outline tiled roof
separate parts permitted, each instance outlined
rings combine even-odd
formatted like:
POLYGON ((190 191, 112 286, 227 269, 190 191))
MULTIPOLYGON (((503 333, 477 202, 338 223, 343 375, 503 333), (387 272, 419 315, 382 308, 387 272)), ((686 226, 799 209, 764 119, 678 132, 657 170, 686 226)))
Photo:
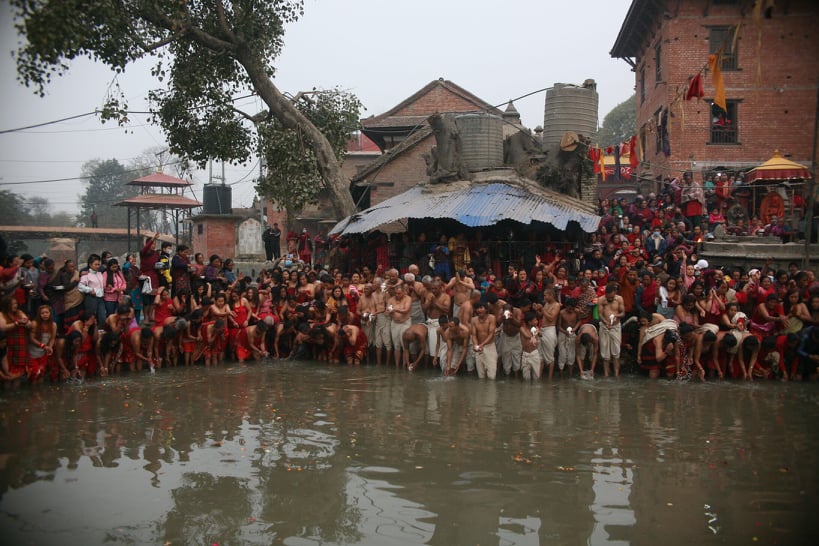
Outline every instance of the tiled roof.
POLYGON ((485 112, 500 116, 503 112, 451 81, 441 78, 431 82, 389 110, 379 115, 368 118, 362 120, 362 125, 367 129, 382 127, 415 127, 425 123, 428 116, 437 112, 429 112, 422 115, 397 115, 404 109, 411 105, 425 95, 429 93, 436 87, 442 87, 452 93, 473 104, 476 112, 485 112))
POLYGON ((351 181, 354 184, 366 181, 370 175, 377 172, 387 164, 397 157, 432 135, 432 130, 427 124, 419 130, 413 133, 393 148, 385 152, 377 159, 368 165, 354 176, 351 181))
POLYGON ((202 204, 196 200, 173 194, 142 194, 114 204, 114 206, 125 206, 137 208, 151 208, 158 209, 165 208, 190 209, 202 206, 202 204))
POLYGON ((381 151, 377 144, 361 132, 358 132, 348 140, 345 146, 346 153, 381 153, 381 151))
POLYGON ((633 0, 621 27, 615 42, 610 52, 610 57, 623 59, 636 57, 644 40, 650 39, 656 32, 653 26, 654 21, 661 9, 660 4, 652 0, 633 0))
POLYGON ((192 185, 191 182, 158 172, 143 177, 139 178, 127 183, 127 185, 162 187, 172 187, 176 188, 181 187, 188 187, 192 185))

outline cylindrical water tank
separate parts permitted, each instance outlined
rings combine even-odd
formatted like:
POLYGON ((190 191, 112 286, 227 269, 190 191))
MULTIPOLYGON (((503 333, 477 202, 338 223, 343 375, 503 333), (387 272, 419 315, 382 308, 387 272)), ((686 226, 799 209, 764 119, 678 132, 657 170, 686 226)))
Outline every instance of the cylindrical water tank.
POLYGON ((461 137, 463 158, 468 171, 477 171, 495 168, 503 166, 503 121, 500 117, 488 114, 475 113, 458 115, 455 119, 461 137))
POLYGON ((232 210, 232 187, 221 184, 205 184, 203 191, 203 214, 231 214, 232 210))
POLYGON ((569 84, 555 83, 553 87, 547 90, 545 102, 544 128, 542 138, 544 150, 548 150, 559 143, 566 132, 571 131, 587 137, 595 138, 598 126, 598 105, 599 99, 594 80, 588 80, 581 86, 569 84))

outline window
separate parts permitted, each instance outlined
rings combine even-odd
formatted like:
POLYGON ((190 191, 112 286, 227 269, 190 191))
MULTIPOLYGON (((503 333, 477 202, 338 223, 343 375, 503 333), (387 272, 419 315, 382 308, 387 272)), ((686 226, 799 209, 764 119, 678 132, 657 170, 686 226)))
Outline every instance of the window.
POLYGON ((197 234, 201 235, 202 233, 203 235, 203 224, 199 223, 201 224, 197 224, 197 234))
POLYGON ((646 96, 645 87, 645 67, 640 68, 640 100, 641 104, 645 103, 646 96))
POLYGON ((722 64, 721 66, 723 71, 731 71, 738 70, 737 50, 734 46, 734 34, 737 27, 731 26, 722 26, 718 27, 710 27, 709 32, 709 54, 713 54, 722 53, 722 64))
POLYGON ((659 155, 662 151, 662 129, 660 125, 662 107, 655 112, 653 117, 657 122, 655 133, 655 153, 659 155))
POLYGON ((710 133, 710 144, 738 144, 738 105, 740 101, 736 100, 726 100, 727 113, 719 107, 712 103, 711 110, 710 133))
POLYGON ((661 49, 662 47, 659 41, 655 48, 655 81, 658 83, 662 81, 661 53, 661 49))
POLYGON ((640 148, 644 153, 645 154, 646 149, 647 150, 646 146, 647 140, 646 136, 647 134, 647 127, 645 124, 640 130, 640 148))

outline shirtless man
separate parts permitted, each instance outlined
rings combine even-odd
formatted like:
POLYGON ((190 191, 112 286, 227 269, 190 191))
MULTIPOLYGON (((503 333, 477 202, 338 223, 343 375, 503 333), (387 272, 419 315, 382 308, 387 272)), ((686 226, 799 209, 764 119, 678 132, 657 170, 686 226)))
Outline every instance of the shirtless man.
POLYGON ((487 378, 493 380, 496 378, 498 358, 494 340, 495 334, 495 319, 494 315, 489 314, 486 303, 480 302, 475 304, 476 316, 471 319, 471 331, 473 350, 476 357, 476 366, 479 379, 487 378))
POLYGON ((394 363, 396 367, 400 367, 401 363, 401 358, 402 338, 404 332, 411 326, 410 315, 412 302, 410 297, 405 293, 405 287, 401 284, 396 284, 392 289, 393 295, 387 299, 387 312, 391 319, 390 335, 392 347, 394 348, 394 363))
POLYGON ((571 378, 571 369, 574 365, 576 356, 575 345, 577 326, 579 321, 576 306, 577 301, 573 298, 568 298, 563 309, 559 312, 557 325, 558 335, 558 366, 562 377, 565 366, 570 366, 570 371, 569 375, 571 378))
POLYGON ((465 359, 470 339, 470 328, 460 322, 456 316, 452 320, 444 336, 447 344, 447 356, 444 371, 444 375, 456 375, 465 359))
POLYGON ((436 279, 430 284, 430 289, 426 291, 423 309, 427 316, 426 323, 429 337, 427 345, 429 353, 433 358, 437 356, 436 350, 437 332, 440 325, 440 318, 447 316, 451 302, 451 297, 443 288, 442 282, 436 279))
MULTIPOLYGON (((623 298, 617 294, 617 284, 610 284, 606 286, 604 297, 598 299, 598 306, 600 319, 598 332, 600 356, 602 360, 604 376, 609 377, 609 364, 613 362, 613 372, 615 377, 619 377, 620 365, 620 349, 622 344, 621 321, 625 315, 625 310, 623 298)), ((594 372, 593 368, 589 370, 592 376, 594 372)))
POLYGON ((432 365, 435 366, 445 366, 447 361, 447 343, 445 337, 446 332, 452 324, 446 315, 442 315, 438 320, 439 324, 434 333, 435 337, 431 350, 433 354, 432 365))
POLYGON ((453 304, 453 316, 459 316, 459 309, 462 304, 471 298, 471 293, 476 288, 472 279, 464 274, 464 271, 458 270, 446 285, 445 289, 452 292, 453 304))
POLYGON ((553 377, 555 359, 555 350, 557 346, 557 330, 556 326, 561 307, 559 302, 556 299, 554 288, 549 287, 544 290, 544 301, 540 311, 540 332, 538 349, 541 360, 548 368, 548 378, 550 381, 553 377))
POLYGON ((403 356, 404 364, 410 371, 414 370, 418 365, 422 358, 426 357, 427 349, 427 344, 428 330, 426 324, 412 324, 402 335, 403 356), (416 353, 414 347, 418 348, 416 353))
POLYGON ((495 316, 496 320, 496 324, 500 325, 503 318, 504 307, 506 306, 508 302, 502 299, 494 292, 490 292, 486 294, 487 308, 489 313, 495 316))
POLYGON ((406 273, 403 280, 406 294, 411 298, 411 309, 410 314, 411 324, 420 324, 426 321, 422 306, 426 291, 422 282, 418 281, 413 273, 406 273))
POLYGON ((400 279, 400 275, 398 270, 394 268, 390 268, 384 272, 384 281, 386 284, 388 293, 391 293, 392 289, 399 284, 402 284, 402 280, 400 279))
MULTIPOLYGON (((470 299, 462 303, 456 316, 462 325, 469 327, 474 313, 474 307, 481 299, 481 294, 479 290, 472 290, 470 299)), ((476 356, 473 349, 473 345, 469 344, 467 347, 467 353, 465 357, 465 362, 467 367, 467 371, 471 373, 475 370, 476 362, 476 356)))
POLYGON ((520 328, 520 335, 522 350, 522 363, 521 361, 522 375, 524 380, 540 380, 542 375, 543 364, 538 350, 540 343, 539 337, 540 331, 538 327, 538 318, 535 312, 531 311, 524 314, 524 323, 520 328))
POLYGON ((363 285, 361 292, 362 294, 358 302, 358 309, 361 319, 361 327, 368 340, 368 348, 374 347, 375 321, 377 311, 373 285, 369 283, 363 285))
POLYGON ((706 376, 705 367, 702 362, 702 355, 705 353, 710 353, 712 358, 712 363, 713 369, 718 369, 718 350, 719 346, 717 342, 719 330, 719 326, 711 323, 707 323, 702 325, 694 331, 694 344, 691 359, 691 364, 693 365, 700 380, 705 381, 706 376))
POLYGON ((577 363, 581 378, 593 378, 593 372, 596 366, 599 350, 599 339, 597 330, 592 323, 586 323, 579 327, 575 341, 576 364, 577 363), (590 355, 589 362, 590 362, 588 373, 584 372, 583 365, 587 355, 590 355))
POLYGON ((501 327, 500 343, 501 349, 501 359, 505 375, 509 375, 520 371, 522 351, 520 336, 520 329, 523 324, 523 314, 520 308, 512 307, 511 304, 507 304, 504 309, 501 327))
POLYGON ((375 316, 374 341, 376 357, 376 365, 381 365, 385 349, 386 353, 384 363, 388 365, 392 357, 392 351, 393 347, 390 332, 391 324, 390 315, 386 312, 388 293, 387 294, 388 287, 385 280, 377 276, 373 281, 374 287, 373 297, 375 304, 375 316))

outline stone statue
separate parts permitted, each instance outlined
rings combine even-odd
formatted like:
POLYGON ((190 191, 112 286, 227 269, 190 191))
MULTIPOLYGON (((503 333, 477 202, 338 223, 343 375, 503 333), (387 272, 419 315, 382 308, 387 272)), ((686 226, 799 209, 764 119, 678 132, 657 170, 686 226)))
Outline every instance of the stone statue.
POLYGON ((523 131, 519 131, 504 140, 504 164, 514 167, 517 172, 523 176, 529 178, 534 178, 539 164, 544 160, 544 155, 541 149, 541 143, 530 134, 523 131))
POLYGON ((459 131, 454 118, 450 113, 442 115, 437 113, 427 118, 437 143, 424 158, 427 165, 427 173, 430 177, 431 184, 460 179, 465 180, 469 178, 469 173, 463 160, 462 143, 459 131))
POLYGON ((555 144, 546 150, 546 159, 538 171, 537 178, 543 186, 574 198, 581 198, 581 183, 585 176, 591 176, 592 167, 588 154, 590 139, 581 135, 572 133, 564 138, 560 144, 555 144), (591 171, 584 175, 584 170, 591 171))

